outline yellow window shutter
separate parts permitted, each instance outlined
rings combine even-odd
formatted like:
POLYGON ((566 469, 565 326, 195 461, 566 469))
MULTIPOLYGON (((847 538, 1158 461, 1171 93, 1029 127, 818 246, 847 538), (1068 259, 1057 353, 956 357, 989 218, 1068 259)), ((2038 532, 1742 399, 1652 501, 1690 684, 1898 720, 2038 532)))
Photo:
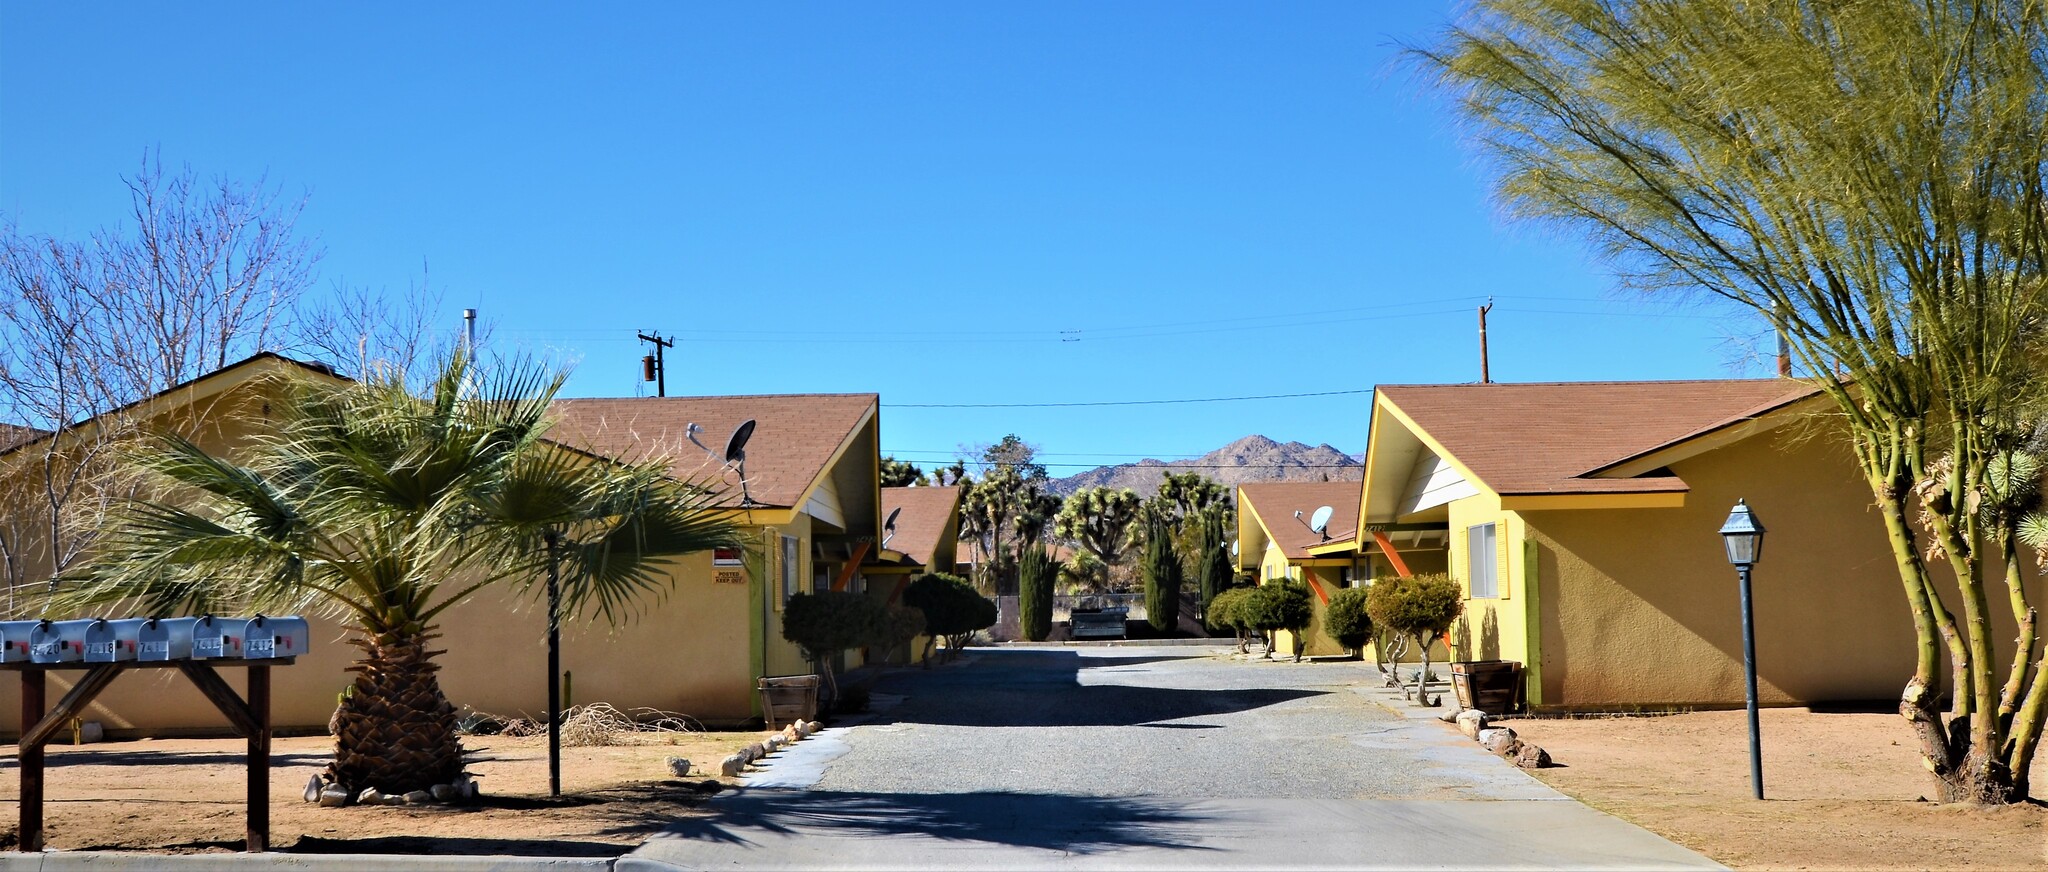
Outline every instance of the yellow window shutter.
POLYGON ((1495 538, 1496 550, 1496 592, 1497 598, 1505 600, 1510 598, 1511 584, 1509 553, 1510 528, 1507 517, 1502 517, 1497 523, 1497 533, 1495 538))
POLYGON ((1468 600, 1472 599, 1472 587, 1471 583, 1472 567, 1460 563, 1469 564, 1469 528, 1462 525, 1455 525, 1450 534, 1452 541, 1448 564, 1450 570, 1461 586, 1464 598, 1468 600))

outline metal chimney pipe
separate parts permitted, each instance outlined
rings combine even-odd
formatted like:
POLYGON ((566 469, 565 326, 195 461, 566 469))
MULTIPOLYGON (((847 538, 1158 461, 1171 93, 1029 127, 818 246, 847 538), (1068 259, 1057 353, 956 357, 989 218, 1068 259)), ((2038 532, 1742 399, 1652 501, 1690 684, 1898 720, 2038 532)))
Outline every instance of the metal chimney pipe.
POLYGON ((463 313, 465 325, 465 352, 473 355, 475 346, 475 335, 477 308, 464 308, 463 313))

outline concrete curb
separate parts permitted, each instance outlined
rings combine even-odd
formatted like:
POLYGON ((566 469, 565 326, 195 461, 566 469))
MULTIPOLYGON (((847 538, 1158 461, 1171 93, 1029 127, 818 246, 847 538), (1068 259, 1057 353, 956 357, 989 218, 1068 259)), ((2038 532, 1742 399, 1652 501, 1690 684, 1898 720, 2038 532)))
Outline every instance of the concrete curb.
POLYGON ((291 853, 235 854, 228 853, 172 855, 122 852, 50 851, 38 853, 0 852, 0 872, 68 872, 73 869, 94 872, 130 872, 228 870, 292 870, 364 872, 423 870, 430 872, 611 872, 617 858, 550 858, 540 857, 350 854, 295 854, 291 853))

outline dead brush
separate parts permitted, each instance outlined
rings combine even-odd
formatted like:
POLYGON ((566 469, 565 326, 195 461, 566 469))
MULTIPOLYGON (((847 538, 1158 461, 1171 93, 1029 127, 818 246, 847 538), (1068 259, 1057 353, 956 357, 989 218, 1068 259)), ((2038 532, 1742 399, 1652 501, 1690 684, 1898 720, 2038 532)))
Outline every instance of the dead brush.
MULTIPOLYGON (((562 744, 571 747, 593 747, 663 743, 674 744, 681 735, 705 730, 701 723, 686 715, 648 707, 622 710, 608 703, 599 702, 571 707, 563 712, 560 731, 562 744)), ((507 718, 479 714, 477 721, 490 724, 495 730, 471 730, 478 733, 490 732, 513 737, 530 737, 547 735, 546 718, 507 718)))

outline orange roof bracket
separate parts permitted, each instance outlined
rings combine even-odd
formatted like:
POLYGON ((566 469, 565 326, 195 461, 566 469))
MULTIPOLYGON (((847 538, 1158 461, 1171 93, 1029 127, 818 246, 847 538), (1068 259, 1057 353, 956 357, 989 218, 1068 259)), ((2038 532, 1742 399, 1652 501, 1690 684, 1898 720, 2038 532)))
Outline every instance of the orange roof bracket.
POLYGON ((858 543, 853 553, 831 586, 832 591, 841 591, 845 589, 855 572, 857 572, 872 543, 864 539, 858 543))
POLYGON ((1375 541, 1380 547, 1399 576, 1406 577, 1412 574, 1389 538, 1383 530, 1373 530, 1372 535, 1375 541))
POLYGON ((1303 578, 1319 599, 1326 606, 1330 601, 1330 597, 1321 584, 1317 581, 1315 572, 1311 569, 1303 572, 1303 578))

